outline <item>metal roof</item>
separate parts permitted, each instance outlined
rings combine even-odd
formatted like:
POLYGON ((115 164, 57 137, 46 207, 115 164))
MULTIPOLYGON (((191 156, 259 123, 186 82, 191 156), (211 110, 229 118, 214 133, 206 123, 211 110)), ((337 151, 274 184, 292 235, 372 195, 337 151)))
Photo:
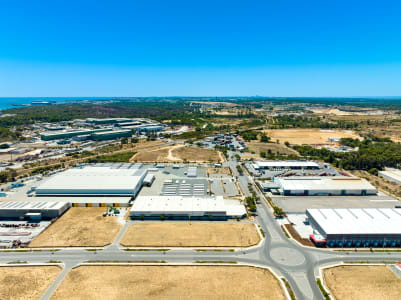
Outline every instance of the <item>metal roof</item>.
POLYGON ((319 166, 316 162, 310 161, 257 161, 256 160, 255 165, 259 167, 270 168, 283 168, 302 167, 319 167, 319 166))
POLYGON ((307 209, 307 213, 317 222, 324 232, 320 234, 401 234, 401 209, 383 208, 380 209, 368 208, 362 209, 307 209))
POLYGON ((245 207, 237 201, 231 200, 225 200, 222 196, 208 197, 192 197, 170 196, 139 196, 134 202, 130 212, 136 215, 143 214, 163 215, 164 214, 174 214, 203 215, 205 212, 210 213, 222 213, 226 215, 236 215, 241 216, 246 213, 245 207))
POLYGON ((0 202, 0 210, 28 210, 26 209, 33 210, 58 210, 63 207, 65 206, 66 202, 60 201, 56 202, 50 201, 28 201, 30 202, 22 201, 9 201, 5 202, 0 202))
POLYGON ((283 190, 310 190, 308 191, 315 190, 358 190, 377 191, 367 180, 355 177, 275 177, 274 182, 280 185, 283 190))
POLYGON ((36 194, 67 193, 76 193, 88 191, 96 191, 96 194, 100 194, 108 192, 121 192, 122 194, 129 193, 136 189, 142 182, 146 174, 146 170, 139 169, 113 168, 112 166, 106 167, 99 167, 85 166, 87 167, 69 169, 53 176, 36 188, 36 194))

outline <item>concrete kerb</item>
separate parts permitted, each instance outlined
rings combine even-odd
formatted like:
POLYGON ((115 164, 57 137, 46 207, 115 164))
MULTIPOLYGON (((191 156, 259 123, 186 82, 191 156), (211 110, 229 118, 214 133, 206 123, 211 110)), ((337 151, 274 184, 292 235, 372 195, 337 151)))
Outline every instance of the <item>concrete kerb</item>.
POLYGON ((47 266, 57 266, 62 268, 63 269, 65 268, 65 264, 63 262, 57 263, 31 263, 27 262, 25 263, 0 263, 0 267, 22 267, 47 266))

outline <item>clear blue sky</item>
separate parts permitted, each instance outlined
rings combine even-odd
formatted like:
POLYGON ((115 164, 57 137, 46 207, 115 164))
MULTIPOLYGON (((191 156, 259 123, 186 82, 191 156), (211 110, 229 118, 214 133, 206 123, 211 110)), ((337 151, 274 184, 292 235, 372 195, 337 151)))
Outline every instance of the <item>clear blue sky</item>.
POLYGON ((208 96, 401 96, 401 1, 337 0, 290 0, 204 1, 148 0, 139 1, 67 0, 18 0, 0 2, 0 96, 167 96, 171 95, 208 96))

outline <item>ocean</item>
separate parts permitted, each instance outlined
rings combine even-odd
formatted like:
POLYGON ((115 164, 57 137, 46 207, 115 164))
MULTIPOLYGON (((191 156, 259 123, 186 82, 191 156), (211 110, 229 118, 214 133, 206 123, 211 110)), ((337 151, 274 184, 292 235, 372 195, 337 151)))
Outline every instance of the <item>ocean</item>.
POLYGON ((58 103, 64 103, 77 101, 90 100, 105 100, 112 99, 109 97, 57 97, 53 98, 47 97, 18 97, 14 98, 10 97, 0 97, 0 110, 2 110, 10 108, 17 108, 17 106, 13 106, 13 105, 18 104, 18 105, 25 104, 31 104, 33 100, 34 101, 54 101, 58 103))

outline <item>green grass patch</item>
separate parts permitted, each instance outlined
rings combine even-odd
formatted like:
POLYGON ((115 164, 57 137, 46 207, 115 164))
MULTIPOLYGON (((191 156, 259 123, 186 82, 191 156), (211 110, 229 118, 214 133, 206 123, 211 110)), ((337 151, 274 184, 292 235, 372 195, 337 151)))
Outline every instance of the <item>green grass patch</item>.
POLYGON ((317 279, 316 282, 322 294, 325 299, 326 300, 330 300, 331 298, 323 286, 323 285, 320 279, 317 279))
POLYGON ((286 279, 282 278, 282 282, 283 281, 288 292, 290 296, 291 300, 296 300, 295 294, 294 293, 291 287, 286 279))

